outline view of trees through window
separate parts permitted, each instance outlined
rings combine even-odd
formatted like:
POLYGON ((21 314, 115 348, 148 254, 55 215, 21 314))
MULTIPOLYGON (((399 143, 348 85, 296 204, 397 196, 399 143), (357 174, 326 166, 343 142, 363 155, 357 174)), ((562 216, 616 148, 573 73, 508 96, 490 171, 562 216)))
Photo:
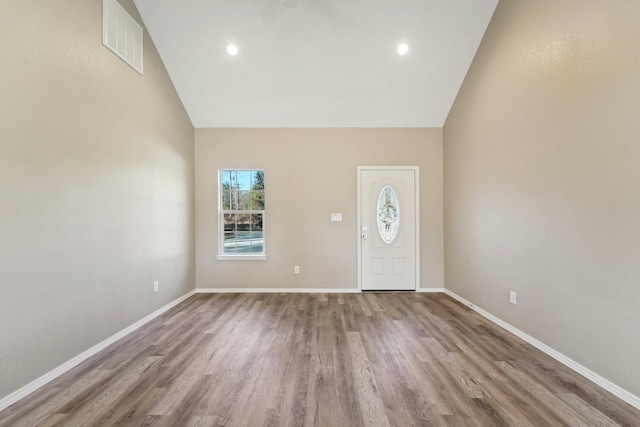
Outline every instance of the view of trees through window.
POLYGON ((264 227, 263 229, 265 206, 264 177, 264 170, 221 170, 221 189, 223 225, 223 241, 222 250, 223 254, 264 254, 264 227))

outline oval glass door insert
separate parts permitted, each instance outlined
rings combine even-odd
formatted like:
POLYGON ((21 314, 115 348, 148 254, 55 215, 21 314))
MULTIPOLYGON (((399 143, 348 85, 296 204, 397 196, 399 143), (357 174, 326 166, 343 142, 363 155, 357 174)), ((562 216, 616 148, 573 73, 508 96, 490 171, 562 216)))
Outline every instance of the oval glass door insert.
POLYGON ((397 194, 393 188, 388 185, 383 187, 378 198, 377 213, 377 223, 380 236, 382 240, 386 245, 390 245, 394 243, 398 235, 400 220, 400 211, 397 194))

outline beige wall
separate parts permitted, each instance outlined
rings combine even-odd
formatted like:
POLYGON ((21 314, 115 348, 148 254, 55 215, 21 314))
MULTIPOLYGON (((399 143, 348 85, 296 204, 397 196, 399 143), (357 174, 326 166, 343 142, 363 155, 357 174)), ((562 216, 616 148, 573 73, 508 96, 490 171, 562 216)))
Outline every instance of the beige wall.
POLYGON ((420 166, 421 227, 421 287, 443 287, 442 199, 442 133, 441 129, 215 129, 196 129, 196 288, 357 288, 357 166, 385 165, 420 166), (221 168, 261 168, 265 169, 267 261, 217 261, 217 171, 221 168), (343 222, 330 222, 331 212, 342 212, 343 222), (293 275, 294 264, 301 266, 301 274, 293 275))
MULTIPOLYGON (((0 399, 194 288, 193 160, 193 129, 149 37, 145 37, 145 75, 139 75, 101 45, 102 0, 15 0, 3 2, 0 17, 0 201, 0 399), (152 293, 153 280, 160 280, 160 293, 152 293)), ((141 23, 131 1, 122 1, 141 23)))
POLYGON ((633 0, 621 1, 547 0, 501 0, 467 77, 444 127, 445 211, 445 243, 446 287, 640 397, 640 334, 640 30, 640 2, 633 0), (518 293, 518 305, 508 304, 509 289, 518 293))

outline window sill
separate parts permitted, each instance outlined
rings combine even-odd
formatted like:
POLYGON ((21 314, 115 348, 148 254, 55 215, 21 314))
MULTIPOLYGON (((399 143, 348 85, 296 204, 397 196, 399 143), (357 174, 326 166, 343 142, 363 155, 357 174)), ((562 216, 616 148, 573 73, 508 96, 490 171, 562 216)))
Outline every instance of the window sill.
POLYGON ((267 260, 267 255, 217 255, 217 260, 220 261, 260 261, 267 260))

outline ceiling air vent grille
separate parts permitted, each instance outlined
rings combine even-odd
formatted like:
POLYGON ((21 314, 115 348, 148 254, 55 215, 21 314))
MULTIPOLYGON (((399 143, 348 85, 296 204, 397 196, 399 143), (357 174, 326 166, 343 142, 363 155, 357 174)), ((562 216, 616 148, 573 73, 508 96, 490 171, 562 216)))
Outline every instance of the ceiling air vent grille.
POLYGON ((103 0, 103 45, 119 57, 139 73, 143 75, 143 29, 116 0, 103 0))

